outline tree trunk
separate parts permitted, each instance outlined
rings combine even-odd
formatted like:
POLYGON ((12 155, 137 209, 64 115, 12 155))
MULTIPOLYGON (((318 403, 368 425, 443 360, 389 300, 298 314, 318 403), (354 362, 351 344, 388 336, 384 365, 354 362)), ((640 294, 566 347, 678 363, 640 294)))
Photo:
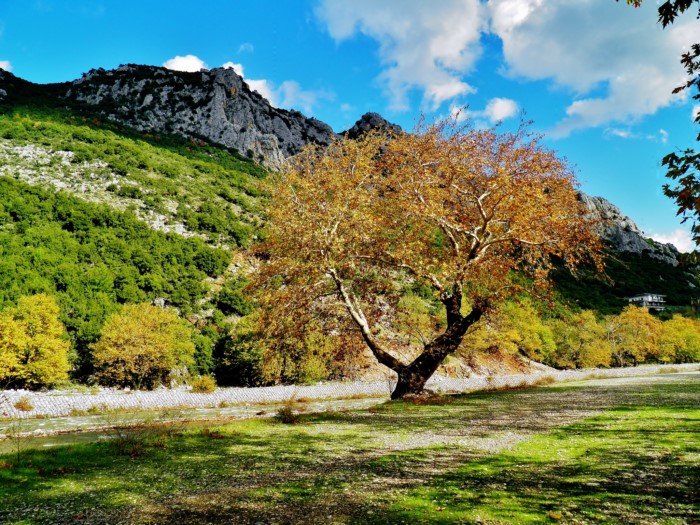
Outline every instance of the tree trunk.
POLYGON ((436 370, 440 364, 448 354, 443 355, 439 354, 428 354, 424 352, 414 361, 409 365, 404 368, 397 371, 398 376, 398 380, 395 388, 391 395, 391 399, 398 399, 408 394, 420 394, 423 390, 426 383, 436 370))
POLYGON ((411 364, 393 370, 398 373, 398 380, 390 399, 399 399, 408 394, 420 394, 423 390, 426 383, 448 355, 454 353, 458 348, 469 327, 478 321, 484 313, 485 308, 474 308, 470 314, 465 317, 460 317, 459 321, 448 328, 446 332, 429 343, 421 354, 411 364))

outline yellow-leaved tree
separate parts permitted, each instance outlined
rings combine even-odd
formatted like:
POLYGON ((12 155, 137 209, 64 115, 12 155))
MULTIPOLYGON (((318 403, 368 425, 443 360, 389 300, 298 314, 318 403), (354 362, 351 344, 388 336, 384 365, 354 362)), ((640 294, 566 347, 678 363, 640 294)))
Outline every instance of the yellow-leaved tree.
POLYGON ((20 361, 22 350, 28 342, 28 337, 18 322, 10 315, 4 312, 0 316, 0 385, 7 386, 16 378, 16 374, 20 366, 20 361))
POLYGON ((392 398, 419 392, 443 360, 458 349, 467 331, 497 304, 517 291, 522 281, 542 291, 546 286, 554 255, 573 268, 590 254, 597 263, 598 241, 578 199, 575 180, 568 166, 523 128, 514 133, 498 133, 495 129, 475 130, 450 120, 419 126, 415 132, 395 135, 369 134, 357 140, 338 140, 326 148, 310 147, 292 159, 287 169, 272 178, 267 239, 256 250, 262 262, 253 283, 261 306, 260 328, 272 345, 294 333, 302 333, 309 317, 322 326, 326 335, 351 334, 361 339, 378 361, 399 375, 392 398), (425 323, 425 316, 416 316, 421 325, 399 337, 389 327, 404 324, 410 315, 398 322, 403 283, 429 288, 445 322, 425 323), (527 278, 514 280, 514 272, 527 278))
POLYGON ((171 372, 178 368, 184 369, 193 367, 195 347, 192 341, 192 329, 188 322, 180 319, 175 311, 147 304, 133 304, 125 306, 118 312, 108 318, 102 330, 100 339, 92 347, 92 355, 96 378, 101 384, 132 387, 137 389, 154 387, 167 381, 171 372))
POLYGON ((658 360, 662 362, 674 362, 685 363, 696 362, 700 361, 700 323, 696 320, 691 319, 678 315, 674 315, 672 319, 666 321, 662 324, 658 347, 658 360))
POLYGON ((460 351, 466 354, 497 349, 507 353, 518 354, 539 361, 548 361, 555 350, 553 335, 550 327, 543 323, 538 313, 528 299, 519 301, 507 301, 500 305, 489 317, 488 322, 483 322, 465 338, 460 351))
POLYGON ((65 334, 65 329, 59 318, 60 309, 54 298, 44 293, 20 298, 16 307, 7 309, 0 314, 0 382, 33 389, 53 386, 67 379, 69 370, 68 351, 71 345, 65 334))
POLYGON ((659 351, 658 341, 662 330, 662 322, 651 315, 647 309, 631 305, 623 310, 619 315, 606 318, 606 339, 610 345, 613 365, 619 367, 632 366, 644 361, 649 357, 656 357, 659 351))
POLYGON ((611 362, 611 347, 605 336, 605 325, 597 320, 595 314, 589 310, 584 310, 565 319, 555 319, 551 324, 556 346, 556 352, 551 363, 558 367, 567 368, 608 367, 611 362))

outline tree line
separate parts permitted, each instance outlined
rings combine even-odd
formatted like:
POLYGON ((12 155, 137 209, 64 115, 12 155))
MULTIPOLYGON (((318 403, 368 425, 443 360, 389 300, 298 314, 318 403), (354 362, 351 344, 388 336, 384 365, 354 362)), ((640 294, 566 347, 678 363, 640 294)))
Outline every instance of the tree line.
MULTIPOLYGON (((588 309, 577 312, 563 311, 559 317, 543 319, 530 299, 505 302, 465 337, 455 355, 467 360, 473 355, 488 353, 511 354, 559 368, 621 367, 647 363, 684 363, 700 361, 700 320, 676 314, 664 322, 644 308, 629 306, 618 315, 598 316, 588 309)), ((149 389, 174 382, 183 384, 199 376, 196 357, 199 334, 193 325, 180 317, 174 309, 144 303, 123 305, 108 317, 97 340, 88 347, 92 373, 90 381, 101 385, 149 389)), ((314 326, 301 338, 291 337, 273 347, 263 346, 251 330, 250 319, 244 319, 232 334, 224 337, 211 368, 216 371, 218 383, 241 386, 257 386, 282 382, 306 383, 329 379, 344 379, 368 367, 372 359, 360 345, 354 345, 350 334, 325 335, 314 326)), ((20 297, 16 306, 0 310, 0 387, 39 389, 67 385, 76 363, 56 299, 46 294, 20 297)), ((420 330, 428 331, 437 322, 425 300, 415 295, 407 295, 402 305, 403 322, 412 325, 414 337, 420 337, 420 330)))

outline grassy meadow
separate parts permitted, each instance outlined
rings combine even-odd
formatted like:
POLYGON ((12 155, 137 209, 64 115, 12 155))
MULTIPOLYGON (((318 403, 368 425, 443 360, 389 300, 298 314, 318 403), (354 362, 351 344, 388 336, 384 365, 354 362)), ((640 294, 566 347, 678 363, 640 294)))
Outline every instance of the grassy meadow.
POLYGON ((123 430, 102 442, 34 450, 20 442, 19 464, 15 453, 0 456, 0 523, 25 524, 52 523, 199 523, 453 523, 476 524, 548 523, 585 524, 688 524, 700 522, 700 373, 685 373, 662 376, 599 380, 534 388, 385 403, 362 411, 293 415, 294 423, 282 423, 279 418, 253 419, 189 430, 172 426, 123 430))

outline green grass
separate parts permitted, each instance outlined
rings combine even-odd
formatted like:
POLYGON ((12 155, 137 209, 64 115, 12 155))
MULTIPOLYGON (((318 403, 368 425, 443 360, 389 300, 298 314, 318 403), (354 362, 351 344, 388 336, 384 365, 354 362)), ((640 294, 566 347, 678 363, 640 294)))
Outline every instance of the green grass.
POLYGON ((368 411, 307 415, 294 425, 269 420, 250 420, 180 434, 135 428, 125 434, 136 446, 116 447, 114 442, 22 451, 19 466, 14 455, 0 456, 0 523, 444 523, 499 524, 522 523, 646 523, 689 524, 700 520, 700 395, 698 374, 679 374, 660 378, 616 382, 459 396, 427 403, 391 402, 368 411))

